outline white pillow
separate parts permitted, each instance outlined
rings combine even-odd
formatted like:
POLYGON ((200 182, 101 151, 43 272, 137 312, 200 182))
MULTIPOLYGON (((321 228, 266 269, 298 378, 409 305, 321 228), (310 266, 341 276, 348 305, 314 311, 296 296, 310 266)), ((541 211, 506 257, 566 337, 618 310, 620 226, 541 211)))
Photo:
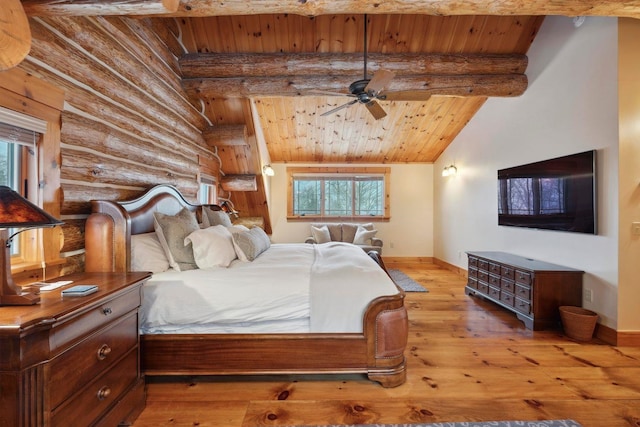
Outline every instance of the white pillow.
POLYGON ((324 225, 320 227, 311 226, 311 230, 312 236, 316 242, 317 243, 326 243, 331 241, 330 233, 328 227, 324 225))
POLYGON ((370 239, 374 237, 377 233, 377 230, 368 230, 363 226, 359 225, 356 232, 353 242, 354 244, 365 245, 370 244, 370 239))
POLYGON ((231 233, 222 225, 215 226, 197 230, 188 235, 184 241, 185 245, 191 242, 193 249, 193 253, 196 264, 201 269, 205 269, 219 267, 228 267, 233 260, 236 259, 236 254, 231 233))
POLYGON ((131 236, 131 267, 132 271, 149 271, 153 273, 158 273, 166 271, 171 267, 167 258, 164 250, 155 232, 150 232, 131 236))

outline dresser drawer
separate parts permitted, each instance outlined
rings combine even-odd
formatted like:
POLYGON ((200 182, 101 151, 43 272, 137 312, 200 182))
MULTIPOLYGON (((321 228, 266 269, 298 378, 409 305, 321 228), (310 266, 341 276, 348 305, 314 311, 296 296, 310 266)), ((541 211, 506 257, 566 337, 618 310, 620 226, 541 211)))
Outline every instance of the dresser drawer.
POLYGON ((500 275, 501 269, 501 268, 500 264, 489 262, 489 272, 494 274, 496 275, 500 275))
POLYGON ((478 268, 482 270, 488 271, 489 267, 489 262, 485 260, 479 259, 478 262, 478 268))
POLYGON ((87 426, 92 424, 96 418, 113 404, 123 392, 137 381, 138 357, 138 352, 135 350, 130 352, 127 356, 102 376, 96 379, 83 389, 72 399, 53 411, 52 426, 87 426))
POLYGON ((51 343, 53 349, 59 349, 80 339, 85 335, 94 330, 102 327, 121 316, 136 309, 141 303, 139 290, 134 290, 111 300, 99 306, 92 309, 87 312, 55 329, 54 329, 51 343))
POLYGON ((478 285, 478 282, 476 278, 470 277, 469 277, 467 282, 467 286, 471 287, 472 288, 477 289, 478 285))
POLYGON ((492 298, 496 300, 499 300, 500 296, 500 289, 492 286, 489 286, 488 291, 488 295, 492 298))
POLYGON ((512 268, 508 266, 503 266, 505 265, 501 266, 501 276, 509 279, 514 280, 515 274, 515 270, 512 268))
POLYGON ((510 293, 515 293, 515 283, 511 280, 505 278, 501 278, 500 285, 501 289, 510 293))
POLYGON ((532 282, 532 273, 519 270, 515 270, 515 281, 518 283, 526 285, 530 285, 532 282))
POLYGON ((512 293, 504 292, 506 291, 501 291, 500 296, 500 301, 510 307, 514 307, 515 297, 512 293))
POLYGON ((487 272, 482 271, 478 271, 478 279, 483 282, 488 283, 488 278, 489 276, 487 272))
POLYGON ((138 325, 137 312, 133 313, 115 322, 99 332, 89 337, 84 341, 53 359, 50 365, 50 374, 51 388, 56 391, 51 395, 51 407, 55 408, 67 398, 76 390, 80 389, 94 378, 102 374, 114 361, 119 359, 138 344, 138 325))
POLYGON ((473 278, 477 278, 478 276, 478 272, 476 268, 473 268, 471 266, 468 270, 468 276, 473 278))
POLYGON ((468 258, 468 262, 469 266, 471 266, 476 267, 478 264, 478 259, 475 257, 469 256, 468 258))
POLYGON ((528 301, 532 300, 531 299, 531 288, 517 284, 516 283, 515 290, 515 295, 521 299, 528 301))
POLYGON ((489 291, 489 286, 486 284, 482 282, 478 282, 477 290, 481 292, 488 295, 489 291))
POLYGON ((488 278, 488 281, 489 285, 499 288, 500 286, 500 277, 492 274, 490 274, 488 278))
POLYGON ((516 297, 515 300, 515 304, 514 306, 516 310, 525 314, 529 314, 531 311, 531 306, 529 302, 516 297))

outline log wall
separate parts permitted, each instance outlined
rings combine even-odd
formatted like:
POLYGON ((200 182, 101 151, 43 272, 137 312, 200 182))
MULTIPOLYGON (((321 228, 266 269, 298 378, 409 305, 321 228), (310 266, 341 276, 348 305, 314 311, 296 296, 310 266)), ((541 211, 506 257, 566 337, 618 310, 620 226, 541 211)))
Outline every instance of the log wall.
POLYGON ((152 29, 150 21, 119 17, 31 17, 30 22, 33 40, 30 54, 18 67, 64 90, 65 103, 61 118, 60 213, 63 221, 64 243, 61 256, 67 258, 65 273, 84 269, 84 223, 90 211, 90 199, 125 199, 137 196, 153 185, 161 183, 173 184, 192 201, 196 200, 199 159, 212 157, 211 150, 202 138, 202 131, 206 123, 199 111, 189 100, 181 86, 177 58, 152 29))

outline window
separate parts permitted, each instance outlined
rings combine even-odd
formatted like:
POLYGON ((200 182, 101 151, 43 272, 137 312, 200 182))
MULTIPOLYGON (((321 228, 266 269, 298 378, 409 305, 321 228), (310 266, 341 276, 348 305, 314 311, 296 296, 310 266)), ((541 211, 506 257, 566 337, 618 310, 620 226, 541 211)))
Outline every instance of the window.
POLYGON ((200 204, 212 204, 216 203, 217 199, 217 187, 215 178, 211 176, 201 173, 199 181, 198 200, 200 204))
MULTIPOLYGON (((42 129, 43 125, 38 120, 13 112, 7 113, 0 111, 6 115, 0 115, 0 120, 5 120, 11 123, 0 121, 0 184, 10 187, 33 203, 38 204, 37 183, 37 143, 40 138, 40 133, 34 130, 26 129, 21 126, 32 127, 42 129), (20 126, 12 124, 17 122, 20 126)), ((23 233, 13 240, 11 246, 11 255, 19 262, 34 261, 39 255, 28 242, 33 240, 37 232, 35 231, 23 233)), ((10 235, 17 230, 9 230, 10 235)))
POLYGON ((346 218, 388 219, 389 168, 289 168, 287 172, 289 176, 289 201, 288 218, 293 219, 346 218))

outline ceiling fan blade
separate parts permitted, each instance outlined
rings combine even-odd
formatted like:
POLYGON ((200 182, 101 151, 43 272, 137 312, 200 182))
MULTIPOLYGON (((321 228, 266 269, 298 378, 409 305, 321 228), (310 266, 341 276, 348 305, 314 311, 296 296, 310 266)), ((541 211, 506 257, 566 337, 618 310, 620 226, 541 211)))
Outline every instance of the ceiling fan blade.
POLYGON ((371 113, 375 120, 379 120, 387 115, 383 108, 375 101, 374 100, 368 102, 364 104, 369 111, 371 113))
POLYGON ((378 70, 373 76, 367 85, 364 90, 368 93, 372 93, 376 95, 384 90, 384 89, 390 82, 394 77, 395 73, 385 70, 378 70))
POLYGON ((354 97, 356 96, 350 93, 344 93, 328 91, 315 89, 313 89, 306 92, 311 93, 322 95, 331 96, 343 96, 354 97))
POLYGON ((432 96, 430 92, 418 90, 407 90, 405 91, 400 91, 384 92, 379 95, 377 99, 381 99, 391 101, 427 101, 432 96))
POLYGON ((322 114, 320 115, 323 116, 327 116, 345 108, 346 108, 358 102, 358 100, 357 99, 341 105, 337 107, 322 114))

